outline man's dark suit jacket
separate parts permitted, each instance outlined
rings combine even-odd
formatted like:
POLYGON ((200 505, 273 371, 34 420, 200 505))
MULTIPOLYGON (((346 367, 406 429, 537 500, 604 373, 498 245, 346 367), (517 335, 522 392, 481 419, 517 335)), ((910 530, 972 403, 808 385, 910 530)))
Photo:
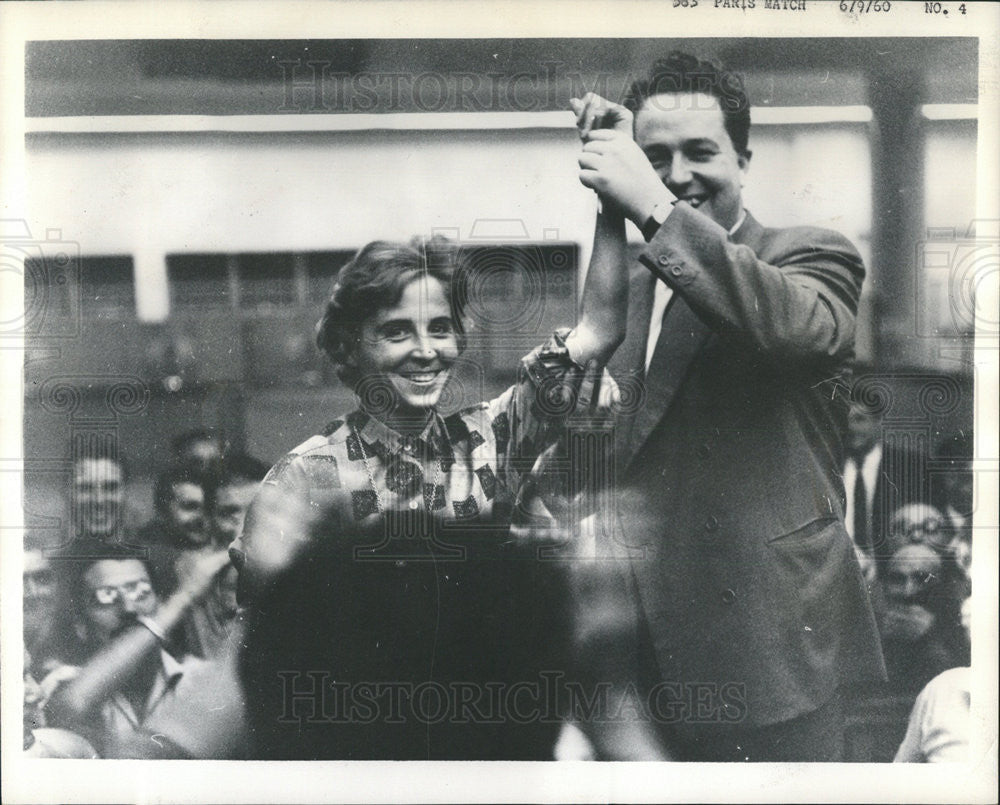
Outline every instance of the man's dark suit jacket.
POLYGON ((765 229, 749 215, 734 235, 681 201, 645 249, 631 287, 628 338, 611 365, 627 403, 645 395, 635 414, 621 422, 616 436, 618 541, 628 546, 639 611, 650 636, 659 681, 742 687, 746 701, 731 714, 747 728, 787 721, 820 707, 842 683, 856 677, 880 678, 885 674, 880 644, 868 596, 842 515, 842 445, 857 304, 865 270, 855 249, 839 234, 815 228, 765 229), (654 286, 658 278, 674 289, 648 376, 640 388, 654 286))

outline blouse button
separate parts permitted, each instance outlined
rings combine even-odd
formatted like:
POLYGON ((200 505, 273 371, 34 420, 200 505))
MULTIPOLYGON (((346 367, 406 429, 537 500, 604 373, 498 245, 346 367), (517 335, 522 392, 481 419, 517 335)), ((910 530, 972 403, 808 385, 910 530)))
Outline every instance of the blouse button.
POLYGON ((409 502, 409 508, 412 510, 416 510, 419 505, 418 500, 414 499, 409 502))

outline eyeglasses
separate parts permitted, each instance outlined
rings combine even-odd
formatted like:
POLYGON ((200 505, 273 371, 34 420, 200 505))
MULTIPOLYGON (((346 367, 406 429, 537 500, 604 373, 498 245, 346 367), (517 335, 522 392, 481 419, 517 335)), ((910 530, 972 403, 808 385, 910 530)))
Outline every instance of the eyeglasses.
POLYGON ((132 603, 139 603, 147 600, 153 596, 153 589, 149 580, 141 580, 118 586, 109 585, 98 587, 93 590, 93 599, 100 606, 111 606, 123 598, 132 603))
POLYGON ((918 534, 923 534, 932 535, 938 532, 942 524, 940 519, 936 518, 927 518, 921 522, 901 523, 894 525, 892 532, 895 536, 906 537, 911 539, 918 534))

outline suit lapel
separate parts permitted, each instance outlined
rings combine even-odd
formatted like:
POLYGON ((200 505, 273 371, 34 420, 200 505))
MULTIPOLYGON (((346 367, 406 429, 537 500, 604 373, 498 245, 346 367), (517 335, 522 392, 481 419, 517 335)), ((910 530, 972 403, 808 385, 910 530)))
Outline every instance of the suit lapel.
POLYGON ((745 218, 743 222, 734 234, 729 237, 729 240, 734 243, 749 246, 759 257, 764 234, 764 229, 749 212, 746 212, 745 218))
MULTIPOLYGON (((608 369, 619 383, 625 399, 634 399, 635 390, 643 386, 643 368, 656 280, 655 276, 639 263, 630 280, 627 335, 625 341, 609 361, 608 369)), ((635 417, 635 411, 621 414, 615 432, 615 452, 620 467, 624 466, 623 459, 627 458, 629 438, 635 417)))
POLYGON ((634 271, 630 280, 627 336, 625 341, 609 361, 609 370, 617 377, 630 375, 637 371, 642 371, 653 303, 656 278, 650 271, 640 264, 638 269, 634 271))
MULTIPOLYGON (((623 436, 616 446, 622 459, 620 467, 628 467, 669 409, 687 374, 693 360, 713 332, 695 313, 679 293, 675 292, 665 315, 651 364, 644 383, 646 398, 642 407, 620 430, 623 436)), ((637 367, 641 379, 652 304, 653 288, 650 284, 645 291, 649 299, 630 299, 630 305, 635 301, 637 308, 630 307, 630 321, 633 308, 645 317, 636 329, 641 331, 641 344, 631 346, 633 351, 638 347, 638 355, 624 356, 632 362, 625 365, 631 368, 637 367)), ((730 238, 732 242, 748 246, 758 252, 764 231, 761 225, 747 212, 744 222, 730 238)), ((633 292, 643 293, 643 289, 633 282, 633 292)))
POLYGON ((696 315, 680 295, 675 293, 666 313, 650 367, 645 380, 646 399, 644 404, 635 416, 627 449, 627 460, 629 464, 657 424, 669 409, 687 373, 692 361, 712 332, 696 315))

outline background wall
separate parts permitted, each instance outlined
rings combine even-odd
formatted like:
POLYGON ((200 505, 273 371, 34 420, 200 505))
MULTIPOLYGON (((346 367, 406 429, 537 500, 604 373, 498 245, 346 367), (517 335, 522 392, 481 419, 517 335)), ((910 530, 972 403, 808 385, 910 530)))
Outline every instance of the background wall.
POLYGON ((27 85, 30 252, 39 256, 27 286, 27 307, 44 311, 30 325, 25 398, 29 522, 52 514, 65 479, 50 469, 68 459, 70 431, 86 418, 104 418, 133 464, 134 499, 141 510, 171 437, 194 426, 214 427, 235 445, 271 462, 352 402, 311 348, 311 333, 335 269, 366 241, 443 231, 476 245, 493 244, 482 261, 477 332, 453 402, 494 394, 509 381, 517 358, 556 323, 572 323, 575 293, 588 256, 595 202, 576 179, 577 141, 566 99, 590 88, 615 96, 654 57, 675 46, 722 57, 745 72, 754 110, 746 204, 764 224, 780 226, 808 223, 840 230, 859 247, 869 268, 859 321, 858 354, 893 390, 898 418, 921 422, 931 439, 971 426, 970 321, 955 305, 955 278, 974 216, 976 139, 976 56, 974 40, 758 40, 610 41, 605 40, 266 42, 62 42, 29 44, 27 85), (148 402, 136 410, 108 410, 109 389, 133 380, 149 390, 148 402), (42 404, 58 375, 80 392, 75 409, 42 404), (938 383, 947 399, 931 412, 922 407, 927 383, 938 383), (55 282, 60 252, 73 256, 63 285, 55 282))

